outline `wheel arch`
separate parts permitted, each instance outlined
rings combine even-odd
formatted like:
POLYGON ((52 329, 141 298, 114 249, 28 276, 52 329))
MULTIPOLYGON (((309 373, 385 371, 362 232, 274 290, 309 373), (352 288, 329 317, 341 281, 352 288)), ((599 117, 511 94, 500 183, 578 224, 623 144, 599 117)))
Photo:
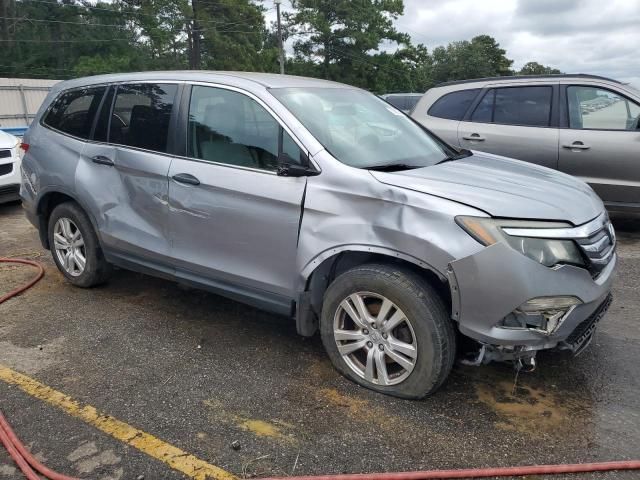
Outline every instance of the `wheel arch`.
POLYGON ((66 202, 74 202, 86 213, 90 220, 100 244, 101 242, 99 231, 96 226, 95 220, 87 208, 70 192, 63 188, 55 188, 42 193, 37 201, 36 212, 38 220, 38 227, 40 239, 42 244, 45 249, 50 249, 48 234, 48 225, 50 216, 54 209, 59 205, 66 202))
POLYGON ((421 260, 394 250, 380 247, 356 245, 350 245, 334 248, 326 251, 314 258, 303 270, 299 297, 296 307, 296 325, 298 333, 304 336, 313 336, 318 328, 318 320, 321 314, 325 291, 334 279, 342 273, 356 266, 371 263, 396 265, 401 268, 411 271, 419 275, 432 285, 451 310, 451 296, 447 277, 431 265, 421 260))

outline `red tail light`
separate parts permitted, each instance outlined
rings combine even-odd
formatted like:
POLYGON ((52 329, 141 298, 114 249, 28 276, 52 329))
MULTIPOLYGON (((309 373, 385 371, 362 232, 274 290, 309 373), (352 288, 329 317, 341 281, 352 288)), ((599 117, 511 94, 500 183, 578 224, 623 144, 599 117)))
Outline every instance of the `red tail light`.
POLYGON ((20 149, 21 149, 26 153, 29 149, 29 144, 25 143, 21 143, 20 145, 20 149))

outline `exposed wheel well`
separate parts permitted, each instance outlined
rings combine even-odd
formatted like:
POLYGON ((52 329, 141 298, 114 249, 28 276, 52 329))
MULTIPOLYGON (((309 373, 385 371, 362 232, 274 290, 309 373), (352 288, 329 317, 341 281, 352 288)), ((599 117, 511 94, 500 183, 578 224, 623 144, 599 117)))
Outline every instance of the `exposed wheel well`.
POLYGON ((44 248, 50 249, 48 237, 48 224, 51 213, 55 207, 62 203, 70 201, 75 201, 71 196, 58 192, 51 192, 46 194, 45 194, 38 204, 37 211, 39 222, 39 231, 40 239, 44 248))
POLYGON ((324 260, 313 272, 307 280, 306 289, 297 307, 296 320, 298 333, 305 336, 312 336, 317 331, 319 318, 321 314, 324 295, 327 288, 336 277, 353 267, 369 263, 387 264, 400 266, 404 269, 415 272, 429 282, 436 290, 450 311, 451 308, 451 296, 448 283, 433 271, 421 267, 408 261, 382 254, 365 252, 347 251, 337 254, 324 260))

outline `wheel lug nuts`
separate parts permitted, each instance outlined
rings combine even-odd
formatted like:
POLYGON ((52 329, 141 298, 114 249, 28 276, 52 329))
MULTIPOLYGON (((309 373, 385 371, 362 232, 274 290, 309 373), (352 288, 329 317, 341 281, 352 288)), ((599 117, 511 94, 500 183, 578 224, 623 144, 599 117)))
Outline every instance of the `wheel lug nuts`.
POLYGON ((369 333, 370 332, 366 329, 364 329, 363 332, 364 335, 368 335, 369 333))
POLYGON ((388 337, 389 336, 385 333, 382 335, 384 339, 387 339, 388 337))
POLYGON ((366 345, 370 348, 373 347, 373 343, 369 341, 366 345))
POLYGON ((379 344, 379 350, 383 351, 384 350, 384 346, 383 344, 379 344))

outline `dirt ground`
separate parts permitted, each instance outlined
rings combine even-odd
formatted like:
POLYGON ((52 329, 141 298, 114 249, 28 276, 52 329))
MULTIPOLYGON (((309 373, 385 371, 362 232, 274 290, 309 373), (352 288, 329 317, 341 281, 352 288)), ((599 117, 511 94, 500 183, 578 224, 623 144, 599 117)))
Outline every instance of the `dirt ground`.
MULTIPOLYGON (((89 290, 75 288, 64 281, 17 203, 0 207, 0 256, 19 256, 40 260, 46 267, 46 277, 29 292, 0 306, 0 365, 15 370, 240 477, 277 475, 388 471, 640 459, 640 233, 639 220, 617 220, 620 262, 612 306, 589 349, 575 359, 559 353, 541 354, 537 371, 519 376, 516 386, 512 367, 494 364, 477 368, 457 366, 442 390, 424 401, 406 401, 378 395, 348 382, 333 370, 318 340, 298 337, 293 322, 208 293, 179 287, 176 283, 118 270, 108 285, 89 290), (238 451, 230 445, 239 441, 238 451)), ((72 475, 101 480, 187 478, 170 467, 18 388, 0 380, 0 407, 27 445, 51 467, 72 475)), ((32 275, 30 268, 0 264, 0 295, 32 275)), ((22 478, 4 451, 0 451, 0 479, 22 478)), ((619 479, 639 478, 640 473, 613 472, 604 474, 552 478, 619 479)))

